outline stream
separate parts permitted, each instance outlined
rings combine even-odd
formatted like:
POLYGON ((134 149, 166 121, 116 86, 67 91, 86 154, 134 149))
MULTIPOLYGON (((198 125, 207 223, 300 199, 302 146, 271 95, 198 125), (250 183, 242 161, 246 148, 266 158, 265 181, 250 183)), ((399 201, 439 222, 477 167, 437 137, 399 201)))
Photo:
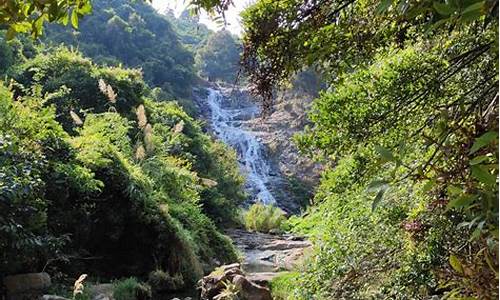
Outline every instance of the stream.
MULTIPOLYGON (((208 88, 207 102, 211 111, 210 124, 217 137, 225 143, 234 148, 237 153, 240 167, 246 178, 245 190, 251 197, 249 203, 260 201, 265 204, 278 205, 276 198, 271 192, 270 187, 273 183, 271 163, 266 155, 266 148, 254 134, 251 130, 245 128, 245 120, 258 117, 259 109, 254 103, 236 103, 229 98, 224 96, 220 90, 208 88)), ((241 267, 250 279, 257 282, 268 281, 281 271, 292 269, 302 256, 304 249, 309 247, 310 243, 300 238, 288 235, 275 235, 253 232, 237 229, 229 229, 226 233, 230 236, 239 250, 243 253, 244 257, 241 267)))
POLYGON ((256 117, 259 112, 258 106, 252 104, 251 106, 235 108, 225 106, 224 97, 220 91, 209 87, 208 92, 207 102, 211 110, 211 125, 218 138, 236 150, 240 167, 246 178, 246 191, 252 198, 250 202, 255 202, 259 201, 265 204, 276 204, 276 200, 270 191, 268 187, 270 180, 271 167, 269 162, 266 158, 266 153, 265 148, 259 140, 250 131, 245 129, 241 122, 246 118, 251 118, 256 117))

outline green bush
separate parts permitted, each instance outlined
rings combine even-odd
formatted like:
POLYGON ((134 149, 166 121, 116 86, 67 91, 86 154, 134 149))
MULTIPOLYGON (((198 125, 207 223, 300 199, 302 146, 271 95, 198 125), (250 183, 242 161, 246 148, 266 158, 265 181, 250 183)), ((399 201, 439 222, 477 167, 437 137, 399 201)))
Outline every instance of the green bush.
POLYGON ((279 275, 273 278, 270 283, 270 287, 273 299, 278 300, 284 300, 293 299, 291 295, 296 286, 297 282, 296 280, 300 273, 296 272, 284 272, 279 275))
POLYGON ((131 277, 126 279, 121 280, 113 282, 113 297, 117 300, 145 300, 151 298, 151 288, 147 285, 138 281, 136 278, 131 277))
MULTIPOLYGON (((155 102, 147 98, 147 88, 138 71, 96 65, 76 52, 60 48, 57 53, 46 51, 16 67, 15 77, 23 84, 13 82, 11 90, 0 86, 0 262, 1 274, 36 271, 49 260, 53 262, 50 266, 69 273, 90 272, 105 278, 142 275, 158 267, 170 274, 181 274, 185 286, 193 286, 214 261, 228 263, 237 260, 236 251, 230 240, 220 233, 216 225, 235 218, 237 207, 244 197, 235 154, 214 141, 202 131, 200 125, 173 102, 155 102), (68 253, 102 258, 99 263, 83 260, 66 263, 64 256, 68 253), (116 102, 102 92, 100 78, 116 92, 116 102)), ((177 278, 174 285, 182 286, 177 278)))
POLYGON ((113 0, 92 0, 93 13, 80 21, 77 35, 73 29, 61 26, 53 25, 46 26, 43 39, 48 43, 63 44, 77 48, 97 63, 112 65, 123 65, 133 68, 141 68, 145 79, 151 86, 160 87, 172 97, 189 98, 192 85, 195 79, 193 54, 184 47, 179 41, 179 37, 168 20, 149 5, 141 1, 113 0), (163 49, 170 49, 164 52, 163 49))
POLYGON ((265 205, 260 203, 256 203, 251 205, 249 209, 243 213, 244 217, 245 226, 247 230, 267 233, 274 230, 281 231, 284 225, 286 220, 285 213, 279 208, 272 205, 265 205))
POLYGON ((184 287, 184 282, 183 278, 181 274, 177 274, 172 276, 167 272, 160 270, 156 270, 149 273, 148 282, 152 289, 154 293, 163 292, 171 292, 175 291, 180 290, 184 287))

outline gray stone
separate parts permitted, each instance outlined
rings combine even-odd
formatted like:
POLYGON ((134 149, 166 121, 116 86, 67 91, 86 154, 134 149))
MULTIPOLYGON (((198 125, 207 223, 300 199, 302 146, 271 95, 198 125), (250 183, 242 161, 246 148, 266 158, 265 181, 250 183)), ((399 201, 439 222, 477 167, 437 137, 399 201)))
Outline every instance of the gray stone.
POLYGON ((3 283, 7 292, 7 300, 28 299, 37 299, 51 286, 51 280, 50 275, 44 272, 40 273, 32 273, 13 275, 4 277, 3 283))
POLYGON ((250 273, 246 275, 246 278, 252 282, 262 286, 268 286, 272 279, 280 275, 280 273, 276 272, 260 272, 258 273, 250 273))
POLYGON ((95 296, 91 299, 94 300, 111 300, 113 299, 112 296, 105 294, 99 294, 95 296))
POLYGON ((238 288, 240 292, 241 297, 246 300, 273 300, 269 289, 256 284, 252 282, 245 277, 241 275, 236 275, 232 281, 238 288))
POLYGON ((311 243, 308 241, 296 241, 280 240, 276 240, 272 242, 262 246, 258 248, 261 250, 285 250, 297 248, 306 248, 311 246, 311 243))
POLYGON ((41 298, 41 300, 70 300, 70 299, 63 297, 55 295, 43 295, 41 298))

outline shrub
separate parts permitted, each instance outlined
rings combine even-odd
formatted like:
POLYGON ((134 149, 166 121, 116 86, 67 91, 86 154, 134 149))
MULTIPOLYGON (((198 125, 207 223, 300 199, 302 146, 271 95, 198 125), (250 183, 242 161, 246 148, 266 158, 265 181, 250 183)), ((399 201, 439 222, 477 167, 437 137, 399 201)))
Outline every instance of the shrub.
POLYGON ((270 205, 265 205, 261 203, 256 203, 249 207, 248 211, 244 212, 244 220, 246 229, 252 231, 256 231, 268 233, 272 230, 276 230, 281 231, 284 224, 286 220, 285 214, 280 208, 270 205))
POLYGON ((138 281, 135 277, 132 277, 114 282, 113 293, 113 297, 117 300, 136 300, 151 299, 151 288, 147 285, 138 281))
POLYGON ((296 279, 299 275, 300 277, 300 273, 294 272, 283 272, 278 276, 272 279, 270 283, 270 287, 273 299, 280 300, 284 300, 293 299, 291 295, 297 283, 296 279))
POLYGON ((150 273, 148 277, 148 283, 151 287, 154 292, 166 292, 179 290, 184 287, 184 282, 183 278, 181 274, 176 274, 172 277, 169 273, 162 270, 155 270, 150 273))

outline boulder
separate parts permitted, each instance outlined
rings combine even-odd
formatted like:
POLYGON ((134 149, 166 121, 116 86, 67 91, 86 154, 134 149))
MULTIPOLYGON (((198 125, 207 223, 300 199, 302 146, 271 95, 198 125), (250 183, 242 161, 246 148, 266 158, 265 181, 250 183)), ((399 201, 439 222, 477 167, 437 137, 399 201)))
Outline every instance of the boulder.
POLYGON ((242 273, 239 262, 234 264, 221 266, 220 269, 223 273, 218 275, 218 272, 214 272, 202 278, 198 283, 200 287, 201 291, 201 299, 212 299, 222 291, 225 287, 224 282, 231 282, 234 276, 243 274, 242 273))
POLYGON ((113 298, 113 292, 114 288, 113 284, 109 283, 104 283, 102 284, 89 285, 88 287, 85 287, 89 289, 90 295, 92 300, 112 300, 113 298))
POLYGON ((273 300, 269 289, 265 287, 260 286, 252 282, 245 277, 241 275, 236 275, 232 281, 237 287, 239 291, 239 294, 242 299, 249 300, 273 300))
POLYGON ((13 275, 4 277, 3 281, 7 294, 7 300, 28 299, 37 299, 51 286, 51 280, 50 275, 44 272, 40 273, 32 273, 13 275))
MULTIPOLYGON (((243 300, 272 300, 271 294, 269 289, 254 282, 246 277, 240 269, 240 264, 233 264, 224 266, 219 269, 224 273, 214 272, 200 280, 201 296, 201 300, 211 300, 223 291, 226 283, 233 283, 239 289, 239 298, 243 300)), ((268 283, 273 276, 277 274, 270 275, 266 273, 260 277, 253 275, 259 282, 268 283)))
POLYGON ((297 248, 299 249, 294 249, 290 250, 285 253, 284 252, 284 257, 280 260, 279 267, 282 269, 289 270, 289 271, 294 269, 301 264, 304 258, 304 250, 307 248, 297 248))

